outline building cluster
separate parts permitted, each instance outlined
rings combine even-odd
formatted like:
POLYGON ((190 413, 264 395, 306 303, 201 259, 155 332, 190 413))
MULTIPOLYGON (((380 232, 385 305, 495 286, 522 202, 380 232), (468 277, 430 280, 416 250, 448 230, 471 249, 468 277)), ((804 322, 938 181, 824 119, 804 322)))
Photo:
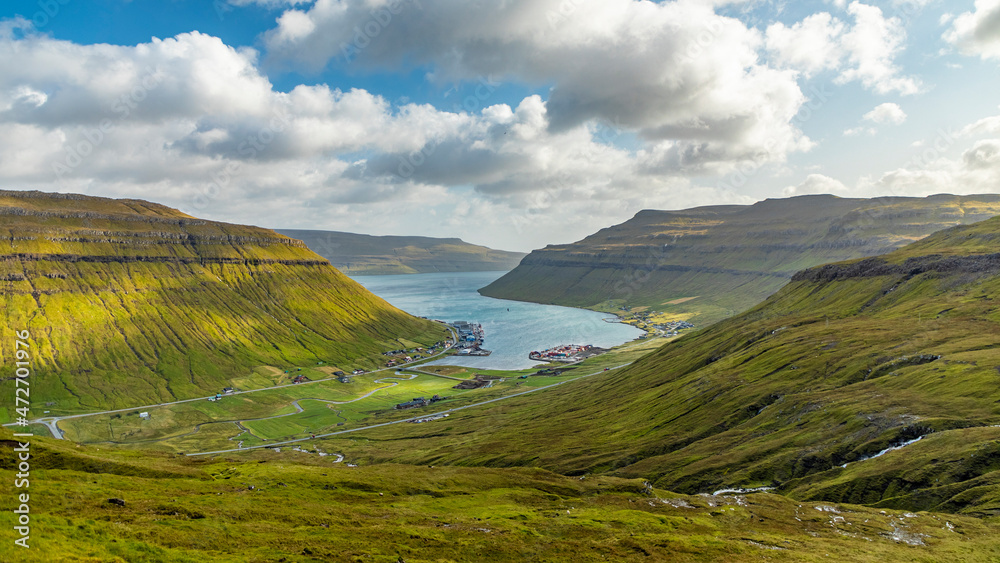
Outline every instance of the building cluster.
POLYGON ((672 321, 666 323, 653 325, 656 328, 665 331, 672 331, 675 335, 678 330, 694 328, 694 325, 686 321, 672 321))
POLYGON ((604 349, 595 347, 591 345, 576 345, 571 344, 558 346, 541 351, 532 351, 529 355, 529 359, 537 361, 575 362, 591 356, 596 355, 605 351, 604 349))
POLYGON ((455 389, 477 389, 491 386, 494 381, 503 381, 503 378, 498 376, 494 376, 479 374, 474 374, 473 378, 469 380, 465 380, 454 386, 455 389))
POLYGON ((491 355, 491 351, 480 348, 484 344, 485 334, 481 324, 467 322, 465 321, 457 321, 451 324, 458 333, 458 340, 455 345, 460 355, 485 356, 491 355))
POLYGON ((408 422, 414 423, 418 423, 429 422, 442 419, 447 417, 450 415, 446 413, 442 414, 437 414, 411 420, 408 422))
POLYGON ((426 399, 422 397, 415 398, 409 401, 395 405, 395 409, 401 410, 426 406, 445 399, 436 394, 429 399, 426 399))
MULTIPOLYGON (((655 311, 642 311, 629 314, 619 321, 629 324, 652 333, 657 330, 666 333, 666 336, 676 336, 680 330, 695 328, 694 325, 686 321, 672 321, 661 323, 654 322, 655 317, 661 314, 655 311)), ((623 311, 629 312, 632 310, 627 307, 621 307, 623 311)))
POLYGON ((416 361, 436 354, 441 350, 449 348, 452 344, 451 340, 446 340, 437 342, 432 346, 427 348, 421 347, 417 347, 409 349, 401 349, 384 352, 381 355, 390 357, 384 367, 393 367, 400 364, 416 361))
POLYGON ((219 393, 217 393, 213 396, 208 398, 209 401, 217 401, 221 399, 223 395, 230 395, 234 393, 234 389, 231 387, 226 387, 219 393))

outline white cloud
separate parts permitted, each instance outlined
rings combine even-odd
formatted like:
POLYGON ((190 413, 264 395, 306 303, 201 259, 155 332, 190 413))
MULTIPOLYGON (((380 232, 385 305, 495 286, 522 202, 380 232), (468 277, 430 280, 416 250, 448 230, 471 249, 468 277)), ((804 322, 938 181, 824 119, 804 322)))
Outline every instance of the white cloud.
POLYGON ((984 59, 1000 59, 1000 0, 975 0, 975 11, 962 13, 955 18, 950 29, 945 33, 944 38, 967 54, 978 55, 984 59))
POLYGON ((896 103, 884 103, 877 106, 872 110, 863 115, 863 120, 872 122, 881 125, 888 124, 895 125, 899 125, 905 122, 907 118, 906 114, 896 103))
POLYGON ((257 66, 256 51, 230 48, 217 38, 196 32, 134 46, 80 45, 43 36, 0 38, 0 187, 67 191, 153 199, 196 215, 268 226, 311 226, 371 232, 388 229, 451 236, 463 231, 457 218, 427 223, 425 209, 455 218, 465 205, 478 222, 474 235, 497 246, 530 249, 541 241, 570 240, 589 234, 593 225, 617 222, 648 206, 672 207, 748 199, 728 191, 696 188, 679 169, 691 163, 678 163, 670 173, 651 176, 645 168, 648 158, 609 143, 619 131, 602 127, 593 120, 556 129, 550 127, 549 102, 531 95, 514 107, 498 103, 477 111, 445 111, 421 104, 395 105, 363 89, 344 91, 323 85, 300 85, 287 92, 276 91, 257 66), (595 218, 590 224, 562 221, 567 215, 595 218), (484 209, 504 214, 488 218, 484 209))
POLYGON ((878 130, 873 127, 860 126, 844 130, 843 135, 846 136, 852 136, 865 135, 874 136, 878 130))
MULTIPOLYGON (((875 124, 876 125, 899 125, 905 122, 907 118, 906 114, 897 103, 883 103, 863 115, 861 121, 875 124)), ((864 135, 873 136, 878 133, 878 127, 863 124, 843 131, 844 136, 853 136, 864 135)))
POLYGON ((229 4, 236 6, 260 5, 269 8, 277 8, 311 3, 314 0, 227 0, 229 4))
POLYGON ((822 174, 809 174, 803 182, 797 185, 784 188, 783 193, 786 197, 813 194, 844 194, 849 191, 845 185, 838 180, 822 174))
POLYGON ((789 27, 779 22, 767 27, 766 46, 771 58, 779 65, 796 69, 809 76, 825 70, 833 70, 839 73, 834 82, 841 84, 858 81, 865 87, 881 94, 896 92, 902 95, 916 94, 922 87, 917 79, 903 75, 895 60, 905 47, 906 33, 902 21, 897 17, 886 18, 880 8, 855 1, 847 6, 847 12, 853 19, 853 25, 848 25, 828 13, 823 12, 811 15, 789 27))
POLYGON ((964 165, 970 169, 991 169, 996 170, 1000 169, 1000 140, 996 139, 978 140, 972 148, 964 152, 962 156, 964 165))
POLYGON ((859 183, 856 191, 870 195, 894 195, 923 196, 939 193, 970 194, 981 193, 995 193, 1000 182, 1000 139, 985 139, 977 141, 957 158, 950 158, 944 155, 954 139, 939 138, 930 146, 923 147, 905 164, 897 169, 886 172, 876 179, 864 178, 859 183))
POLYGON ((838 82, 844 83, 856 80, 880 94, 886 94, 895 91, 903 95, 916 94, 921 86, 916 79, 899 75, 900 70, 893 59, 905 46, 906 32, 899 18, 885 18, 879 7, 853 2, 848 7, 848 12, 855 18, 855 24, 841 39, 847 52, 848 66, 838 78, 838 82))
POLYGON ((995 134, 1000 134, 1000 115, 995 116, 989 116, 978 120, 962 128, 957 135, 961 136, 973 136, 995 134))
MULTIPOLYGON (((876 91, 904 92, 915 83, 894 65, 906 34, 874 7, 851 3, 845 23, 824 13, 764 33, 714 12, 714 2, 516 0, 482 4, 454 1, 319 0, 285 10, 265 39, 267 64, 254 49, 231 47, 215 37, 195 32, 133 46, 81 45, 30 33, 30 23, 0 22, 0 186, 151 198, 200 216, 266 225, 453 236, 460 231, 501 247, 528 249, 541 242, 570 241, 591 233, 594 224, 617 223, 643 208, 673 208, 754 199, 734 192, 775 181, 788 153, 809 151, 813 144, 798 127, 805 98, 796 80, 825 70, 876 91), (446 111, 427 104, 391 102, 371 91, 317 84, 276 91, 261 66, 291 63, 316 69, 341 56, 344 44, 357 70, 427 68, 431 82, 465 88, 479 80, 486 93, 474 107, 446 111), (501 79, 547 91, 515 101, 491 94, 501 79), (729 172, 740 178, 712 189, 697 186, 729 172), (875 42, 872 22, 890 36, 875 42), (795 48, 798 40, 812 40, 808 49, 795 48)), ((842 192, 845 186, 827 176, 812 174, 786 194, 842 192)), ((992 146, 984 143, 952 166, 985 173, 994 166, 992 146)), ((905 112, 884 108, 862 125, 895 123, 905 112)), ((295 6, 295 1, 239 0, 271 7, 295 6)))
POLYGON ((844 55, 839 41, 845 29, 845 24, 828 13, 822 12, 811 15, 789 27, 780 22, 770 25, 766 31, 766 48, 779 64, 801 70, 807 77, 821 71, 839 68, 844 55))
POLYGON ((307 10, 287 11, 278 21, 278 26, 265 36, 270 63, 320 69, 329 63, 374 68, 394 68, 405 65, 429 65, 431 78, 439 82, 475 80, 483 76, 540 86, 552 85, 546 100, 548 127, 555 133, 596 121, 636 133, 652 143, 669 141, 685 158, 668 158, 665 168, 682 162, 696 171, 750 159, 784 160, 785 154, 812 146, 791 121, 805 100, 792 73, 767 67, 757 59, 762 36, 737 20, 715 14, 711 3, 675 2, 528 0, 490 3, 406 1, 377 8, 359 0, 319 0, 307 10))

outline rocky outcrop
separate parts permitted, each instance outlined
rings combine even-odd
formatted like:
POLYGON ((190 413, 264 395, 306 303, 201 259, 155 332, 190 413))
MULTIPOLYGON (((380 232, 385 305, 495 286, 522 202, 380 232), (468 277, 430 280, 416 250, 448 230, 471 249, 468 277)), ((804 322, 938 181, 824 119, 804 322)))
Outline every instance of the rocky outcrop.
POLYGON ((912 276, 924 273, 933 272, 949 274, 954 273, 982 274, 995 275, 1000 273, 1000 253, 993 254, 947 257, 935 255, 911 258, 899 264, 891 264, 880 258, 871 258, 848 264, 831 264, 798 272, 792 277, 792 281, 826 282, 856 278, 863 278, 883 276, 912 276))

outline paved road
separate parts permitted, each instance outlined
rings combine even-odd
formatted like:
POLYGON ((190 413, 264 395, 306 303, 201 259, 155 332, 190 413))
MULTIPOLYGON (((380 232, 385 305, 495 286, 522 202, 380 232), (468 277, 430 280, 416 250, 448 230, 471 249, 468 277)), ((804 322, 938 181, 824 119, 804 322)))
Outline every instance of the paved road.
MULTIPOLYGON (((60 421, 91 416, 139 410, 144 410, 173 405, 205 400, 216 395, 148 405, 63 416, 51 417, 42 417, 28 421, 29 424, 44 424, 56 439, 64 439, 63 432, 57 427, 60 421)), ((328 378, 295 384, 287 384, 257 389, 233 392, 227 396, 253 393, 289 387, 295 387, 327 381, 336 378, 330 377, 328 378)), ((389 368, 383 368, 366 373, 374 373, 385 371, 402 369, 399 365, 389 368)), ((440 352, 421 361, 429 360, 445 354, 451 349, 446 348, 440 352)), ((451 327, 447 326, 448 330, 452 333, 452 338, 454 342, 458 341, 457 335, 451 327)), ((7 423, 2 426, 15 427, 18 423, 7 423)))
MULTIPOLYGON (((433 416, 447 414, 470 408, 477 407, 513 398, 562 385, 609 371, 619 369, 630 365, 634 362, 629 362, 581 376, 517 393, 432 413, 424 413, 415 417, 356 428, 316 435, 315 438, 321 438, 393 425, 433 416)), ((191 453, 185 454, 189 456, 196 456, 228 453, 279 446, 312 440, 312 437, 308 437, 247 447, 243 448, 191 453)))
MULTIPOLYGON (((521 392, 433 413, 426 413, 410 418, 345 430, 316 435, 315 438, 320 438, 377 428, 455 412, 496 402, 555 387, 613 370, 619 369, 631 365, 634 361, 610 367, 585 375, 568 379, 552 384, 531 389, 521 392)), ((191 456, 210 455, 243 451, 254 449, 274 447, 306 441, 314 439, 313 437, 309 437, 252 446, 243 448, 191 453, 185 454, 191 456)), ((625 350, 644 344, 648 339, 644 340, 620 349, 625 350)), ((565 364, 572 365, 583 360, 565 364)), ((417 371, 426 372, 409 368, 409 371, 417 371)), ((428 375, 440 375, 430 373, 428 375)))
POLYGON ((428 371, 415 368, 400 368, 399 372, 400 371, 409 371, 436 377, 444 378, 459 381, 465 381, 465 379, 428 371))

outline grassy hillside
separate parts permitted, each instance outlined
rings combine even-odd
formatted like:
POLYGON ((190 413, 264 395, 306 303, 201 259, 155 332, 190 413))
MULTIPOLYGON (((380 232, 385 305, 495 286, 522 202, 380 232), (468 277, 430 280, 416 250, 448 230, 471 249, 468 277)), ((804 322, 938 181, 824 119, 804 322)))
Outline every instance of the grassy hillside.
POLYGON ((524 253, 502 251, 468 243, 456 238, 437 238, 413 236, 376 236, 330 231, 278 229, 277 232, 305 242, 308 247, 329 260, 336 268, 350 275, 374 275, 477 271, 503 271, 513 269, 525 255, 524 253))
MULTIPOLYGON (((2 321, 5 338, 0 341, 0 361, 12 366, 15 330, 29 330, 34 375, 31 382, 32 416, 40 416, 42 408, 56 414, 145 404, 206 395, 247 376, 258 365, 282 367, 349 361, 399 347, 397 337, 433 343, 445 334, 438 326, 395 309, 330 266, 328 262, 295 240, 265 229, 200 220, 160 205, 140 201, 33 192, 0 192, 0 293, 6 313, 2 321)), ((13 398, 13 381, 6 379, 0 391, 13 398)))
POLYGON ((513 270, 479 292, 492 297, 610 310, 623 306, 642 306, 687 317, 702 326, 749 308, 784 285, 797 270, 829 262, 875 255, 900 247, 946 227, 980 221, 1000 213, 1000 195, 960 196, 941 195, 922 198, 850 199, 826 195, 766 200, 750 206, 715 206, 676 211, 642 211, 629 221, 600 231, 574 244, 551 246, 532 252, 513 270))
MULTIPOLYGON (((925 513, 916 514, 828 503, 799 503, 774 494, 698 496, 679 495, 650 487, 642 480, 601 476, 567 477, 536 469, 504 469, 387 465, 350 467, 313 454, 263 451, 228 459, 193 459, 149 452, 125 452, 34 438, 30 487, 18 491, 29 493, 29 550, 13 544, 18 533, 8 528, 0 545, 0 560, 11 563, 47 561, 157 562, 268 562, 369 561, 375 563, 553 561, 840 561, 873 562, 896 561, 987 561, 1000 555, 998 525, 964 516, 925 513)), ((0 468, 13 476, 14 442, 6 430, 0 431, 0 468)), ((0 498, 0 509, 8 513, 18 507, 12 494, 0 498)))
POLYGON ((504 466, 534 466, 574 475, 596 472, 651 479, 657 486, 690 494, 734 486, 772 486, 793 498, 860 503, 917 510, 949 510, 983 515, 1000 513, 1000 308, 996 299, 1000 292, 1000 217, 974 225, 954 227, 882 257, 823 266, 798 273, 786 287, 752 310, 671 342, 630 367, 553 391, 549 396, 516 398, 501 406, 456 415, 445 425, 370 430, 330 446, 371 460, 504 466), (919 441, 872 459, 879 452, 921 437, 919 441))

